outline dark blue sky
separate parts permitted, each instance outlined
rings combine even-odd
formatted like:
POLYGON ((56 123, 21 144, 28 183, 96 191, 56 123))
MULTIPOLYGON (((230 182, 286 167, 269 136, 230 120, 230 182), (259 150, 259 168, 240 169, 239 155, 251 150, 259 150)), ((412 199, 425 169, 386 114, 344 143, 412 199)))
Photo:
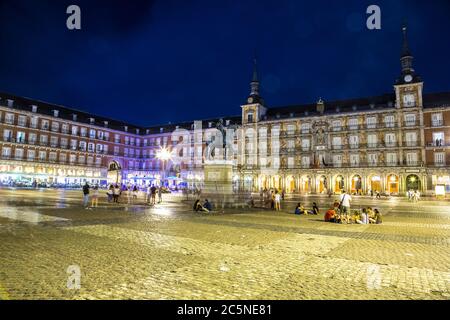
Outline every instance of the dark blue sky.
POLYGON ((141 125, 147 125, 240 114, 240 107, 249 93, 253 53, 257 52, 263 96, 269 106, 309 103, 321 97, 325 100, 370 96, 390 92, 395 79, 400 72, 401 24, 404 18, 408 20, 410 47, 415 57, 415 68, 425 82, 425 92, 450 91, 450 0, 418 1, 397 0, 379 1, 306 1, 288 0, 266 1, 262 0, 230 1, 213 0, 197 1, 39 1, 1 0, 0 5, 0 91, 65 105, 141 125), (71 4, 80 5, 82 12, 82 31, 66 30, 66 7, 71 4), (366 27, 366 7, 371 4, 380 5, 382 14, 382 30, 370 32, 366 27))

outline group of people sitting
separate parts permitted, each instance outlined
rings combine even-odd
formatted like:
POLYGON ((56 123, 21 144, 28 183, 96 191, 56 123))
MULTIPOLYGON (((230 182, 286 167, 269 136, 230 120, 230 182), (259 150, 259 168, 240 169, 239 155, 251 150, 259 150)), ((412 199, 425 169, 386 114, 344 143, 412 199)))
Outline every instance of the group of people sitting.
MULTIPOLYGON (((378 224, 382 224, 382 215, 378 209, 372 209, 371 207, 363 208, 360 210, 352 210, 352 213, 345 211, 341 209, 342 207, 341 203, 335 200, 332 207, 325 212, 324 219, 327 222, 344 223, 371 224, 369 223, 378 224)), ((317 203, 314 201, 311 210, 306 209, 301 203, 298 203, 295 208, 294 214, 299 215, 319 215, 320 213, 317 203)))
POLYGON ((212 209, 212 204, 207 200, 209 199, 205 199, 205 202, 202 204, 200 200, 201 199, 197 199, 194 204, 193 209, 196 212, 202 211, 205 212, 210 212, 212 209))
POLYGON ((306 215, 310 214, 317 215, 319 214, 319 209, 316 203, 317 202, 313 202, 313 205, 311 210, 308 210, 304 208, 304 206, 300 203, 298 203, 295 209, 294 214, 301 215, 301 214, 306 215))
POLYGON ((359 211, 360 210, 353 210, 353 213, 343 215, 339 207, 334 207, 327 210, 323 219, 327 222, 342 223, 347 222, 345 223, 368 224, 382 224, 382 215, 378 209, 372 209, 371 207, 363 208, 359 211))

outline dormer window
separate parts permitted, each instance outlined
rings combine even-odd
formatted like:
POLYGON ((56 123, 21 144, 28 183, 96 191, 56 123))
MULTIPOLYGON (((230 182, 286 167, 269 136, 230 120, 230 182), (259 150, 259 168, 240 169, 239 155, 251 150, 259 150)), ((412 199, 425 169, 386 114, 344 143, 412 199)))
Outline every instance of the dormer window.
POLYGON ((208 128, 211 128, 212 126, 212 122, 208 122, 208 128))
POLYGON ((57 118, 59 115, 59 110, 53 110, 53 116, 57 118))
POLYGON ((229 126, 230 124, 230 120, 226 120, 226 126, 229 126))
POLYGON ((108 121, 104 121, 104 127, 107 128, 108 126, 108 121))
POLYGON ((137 127, 136 132, 137 135, 138 133, 139 135, 140 131, 137 127))
POLYGON ((160 133, 163 133, 164 130, 165 129, 161 127, 160 129, 160 133))
POLYGON ((92 126, 95 122, 95 119, 94 118, 90 118, 90 123, 92 126))
POLYGON ((37 112, 37 106, 35 105, 30 106, 32 107, 32 112, 35 113, 37 112))
POLYGON ((357 109, 357 105, 353 105, 352 108, 353 111, 356 111, 357 109))
POLYGON ((74 114, 73 113, 72 118, 73 121, 77 121, 77 116, 78 115, 74 114))
POLYGON ((14 100, 10 99, 7 99, 7 106, 9 107, 13 107, 14 100))
POLYGON ((124 126, 124 131, 127 132, 128 132, 128 126, 124 126))
POLYGON ((150 130, 148 129, 146 129, 146 134, 149 134, 150 130))

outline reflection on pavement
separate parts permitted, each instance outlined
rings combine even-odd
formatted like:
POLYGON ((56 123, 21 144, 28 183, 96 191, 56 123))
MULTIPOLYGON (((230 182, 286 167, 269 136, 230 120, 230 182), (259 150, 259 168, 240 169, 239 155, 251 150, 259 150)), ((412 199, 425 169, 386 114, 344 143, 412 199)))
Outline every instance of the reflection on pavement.
POLYGON ((6 218, 18 221, 22 221, 37 224, 41 222, 66 221, 70 221, 68 219, 40 214, 36 211, 31 210, 18 207, 4 207, 0 212, 0 217, 6 218))

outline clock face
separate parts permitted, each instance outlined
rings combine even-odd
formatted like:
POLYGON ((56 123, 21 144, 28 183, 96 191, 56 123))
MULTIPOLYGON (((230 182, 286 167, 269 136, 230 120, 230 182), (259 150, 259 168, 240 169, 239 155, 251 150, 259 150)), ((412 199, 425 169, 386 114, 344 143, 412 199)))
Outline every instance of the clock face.
POLYGON ((411 75, 406 75, 404 78, 405 82, 411 82, 413 78, 412 77, 411 75))
POLYGON ((247 101, 249 102, 247 103, 253 103, 253 98, 251 97, 249 97, 247 101))

